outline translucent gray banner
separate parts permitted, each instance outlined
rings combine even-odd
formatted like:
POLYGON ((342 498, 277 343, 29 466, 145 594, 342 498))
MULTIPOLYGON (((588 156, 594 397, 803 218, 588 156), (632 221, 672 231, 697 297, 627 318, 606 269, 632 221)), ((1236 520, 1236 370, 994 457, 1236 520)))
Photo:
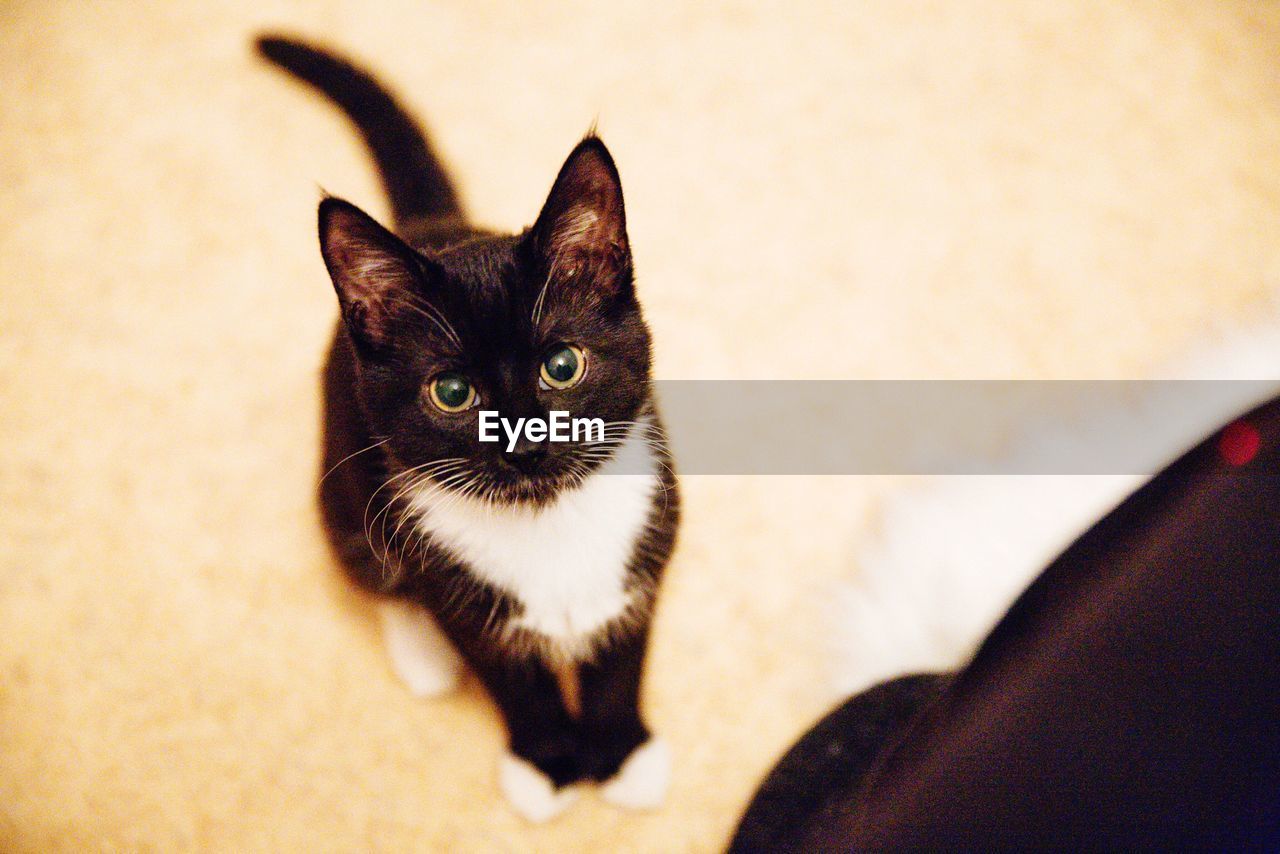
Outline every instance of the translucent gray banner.
POLYGON ((685 474, 832 475, 865 474, 1153 474, 1189 447, 1280 391, 1280 380, 1163 381, 663 381, 655 389, 678 471, 685 474))

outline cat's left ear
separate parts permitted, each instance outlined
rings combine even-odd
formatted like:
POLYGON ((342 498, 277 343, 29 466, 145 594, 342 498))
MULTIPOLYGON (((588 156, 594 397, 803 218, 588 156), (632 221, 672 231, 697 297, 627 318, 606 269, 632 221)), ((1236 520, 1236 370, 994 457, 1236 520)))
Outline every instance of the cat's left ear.
POLYGON ((612 158, 601 140, 593 135, 580 142, 564 163, 540 214, 530 233, 536 255, 545 275, 556 280, 575 280, 605 295, 631 295, 631 259, 620 178, 612 158))

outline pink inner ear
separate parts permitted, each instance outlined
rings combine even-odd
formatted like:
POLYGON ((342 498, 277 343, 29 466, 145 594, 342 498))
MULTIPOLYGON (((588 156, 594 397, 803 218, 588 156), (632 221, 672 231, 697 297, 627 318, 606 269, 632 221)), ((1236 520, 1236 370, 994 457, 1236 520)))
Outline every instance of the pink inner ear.
POLYGON ((414 278, 405 256, 410 250, 393 235, 360 210, 344 202, 326 199, 321 208, 321 233, 322 253, 341 300, 345 302, 360 299, 376 298, 387 292, 409 286, 414 278))
POLYGON ((574 205, 557 220, 551 243, 551 251, 556 255, 572 255, 580 253, 592 254, 601 251, 603 247, 614 242, 614 237, 596 209, 587 205, 574 205))
POLYGON ((403 260, 395 256, 380 252, 356 253, 350 260, 349 274, 353 280, 355 287, 364 298, 378 301, 386 294, 410 288, 413 278, 403 260))
POLYGON ((335 234, 330 246, 333 260, 334 274, 341 291, 350 299, 378 300, 384 294, 409 287, 414 279, 404 259, 393 251, 370 240, 366 235, 335 234))

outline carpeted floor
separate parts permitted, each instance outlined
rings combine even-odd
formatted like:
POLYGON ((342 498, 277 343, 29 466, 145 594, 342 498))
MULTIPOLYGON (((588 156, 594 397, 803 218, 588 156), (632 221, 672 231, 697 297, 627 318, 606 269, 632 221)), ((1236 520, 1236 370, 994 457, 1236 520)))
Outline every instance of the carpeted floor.
POLYGON ((313 237, 318 186, 386 211, 360 143, 331 109, 252 58, 247 44, 260 28, 286 28, 351 51, 398 88, 429 124, 479 220, 516 229, 533 217, 565 153, 594 120, 622 168, 634 247, 661 378, 1117 377, 1136 375, 1176 353, 1209 320, 1247 316, 1280 281, 1280 3, 903 2, 757 5, 414 3, 232 1, 215 4, 10 2, 0 7, 0 288, 0 849, 716 851, 765 768, 830 702, 827 590, 857 573, 852 549, 868 515, 901 485, 897 478, 690 478, 686 522, 657 623, 647 694, 651 719, 673 744, 677 764, 668 806, 653 815, 622 814, 589 797, 549 827, 528 828, 507 809, 494 785, 500 723, 475 685, 445 701, 416 702, 391 678, 368 608, 336 575, 316 523, 317 367, 335 307, 313 237))

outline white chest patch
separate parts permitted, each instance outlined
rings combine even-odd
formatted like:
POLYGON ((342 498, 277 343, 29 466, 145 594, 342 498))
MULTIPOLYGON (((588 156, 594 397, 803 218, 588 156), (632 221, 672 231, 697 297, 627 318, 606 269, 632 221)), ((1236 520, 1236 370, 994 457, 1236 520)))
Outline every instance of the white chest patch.
POLYGON ((419 530, 466 562, 480 578, 519 601, 524 611, 512 627, 533 631, 563 649, 580 652, 591 636, 627 610, 631 599, 625 588, 627 564, 650 515, 655 489, 659 488, 657 473, 658 463, 649 446, 632 434, 620 445, 613 457, 576 489, 561 494, 554 502, 542 508, 506 507, 425 488, 411 499, 419 530))

